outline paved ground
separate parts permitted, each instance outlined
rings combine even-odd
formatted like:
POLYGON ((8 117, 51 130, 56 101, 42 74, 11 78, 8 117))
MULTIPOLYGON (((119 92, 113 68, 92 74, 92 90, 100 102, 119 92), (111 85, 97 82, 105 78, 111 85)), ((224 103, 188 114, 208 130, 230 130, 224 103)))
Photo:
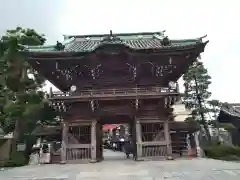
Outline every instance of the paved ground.
POLYGON ((17 180, 55 180, 59 179, 64 180, 135 180, 208 180, 240 180, 240 163, 227 162, 208 159, 195 159, 189 160, 180 159, 172 161, 156 161, 134 162, 130 160, 126 160, 122 154, 117 152, 118 153, 107 152, 108 156, 106 156, 104 162, 92 164, 79 164, 57 165, 51 165, 29 166, 15 168, 4 171, 0 171, 0 180, 8 180, 12 179, 17 180), (118 156, 118 160, 113 160, 113 156, 114 154, 118 156))

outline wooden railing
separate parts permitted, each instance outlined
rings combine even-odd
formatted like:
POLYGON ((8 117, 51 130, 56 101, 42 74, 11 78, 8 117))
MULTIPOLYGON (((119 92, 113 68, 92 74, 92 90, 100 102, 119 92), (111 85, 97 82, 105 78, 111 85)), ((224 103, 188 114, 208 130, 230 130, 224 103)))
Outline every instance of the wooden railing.
POLYGON ((69 144, 67 148, 67 162, 74 162, 86 160, 90 160, 91 158, 91 145, 89 144, 69 144))
POLYGON ((151 87, 147 88, 123 88, 119 89, 115 88, 111 89, 100 89, 84 90, 73 92, 69 92, 65 93, 58 91, 60 92, 50 92, 50 97, 48 98, 66 97, 67 96, 83 98, 84 96, 85 98, 92 97, 107 97, 126 96, 134 96, 138 95, 139 96, 144 95, 142 96, 155 95, 162 95, 175 94, 179 93, 178 88, 174 89, 172 89, 164 87, 151 87))
POLYGON ((143 144, 142 147, 142 156, 145 157, 163 157, 167 156, 167 145, 163 145, 155 144, 149 145, 143 144))

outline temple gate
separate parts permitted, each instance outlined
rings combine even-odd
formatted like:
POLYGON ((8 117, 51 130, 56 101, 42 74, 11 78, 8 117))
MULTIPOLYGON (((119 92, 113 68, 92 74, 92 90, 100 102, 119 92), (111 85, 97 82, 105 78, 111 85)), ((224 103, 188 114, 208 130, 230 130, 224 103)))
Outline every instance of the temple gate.
POLYGON ((65 41, 52 46, 30 47, 25 47, 25 52, 32 67, 42 74, 60 90, 60 92, 54 92, 50 91, 49 99, 53 108, 59 112, 63 120, 62 127, 62 138, 61 161, 63 163, 89 161, 94 162, 102 160, 101 137, 102 137, 101 126, 105 123, 110 123, 115 124, 124 120, 131 125, 131 129, 136 147, 137 155, 137 159, 140 159, 171 156, 173 152, 169 126, 174 119, 171 106, 179 99, 179 90, 177 82, 181 75, 185 73, 187 69, 199 56, 203 52, 207 42, 202 41, 203 37, 195 39, 183 40, 170 40, 163 32, 141 33, 113 34, 111 30, 110 34, 77 36, 65 36, 65 41), (104 117, 116 117, 110 122, 104 117))

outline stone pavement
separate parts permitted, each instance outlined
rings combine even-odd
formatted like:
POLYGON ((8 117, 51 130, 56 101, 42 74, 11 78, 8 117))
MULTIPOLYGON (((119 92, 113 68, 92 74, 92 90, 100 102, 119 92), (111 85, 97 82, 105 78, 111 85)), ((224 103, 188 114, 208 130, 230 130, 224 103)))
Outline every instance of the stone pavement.
POLYGON ((70 180, 114 180, 178 180, 240 180, 240 163, 227 162, 209 159, 194 159, 190 160, 186 159, 179 159, 171 161, 153 161, 135 162, 131 160, 123 159, 115 160, 109 159, 100 163, 90 164, 78 164, 56 165, 50 165, 28 166, 10 169, 5 171, 0 171, 0 180, 70 180))

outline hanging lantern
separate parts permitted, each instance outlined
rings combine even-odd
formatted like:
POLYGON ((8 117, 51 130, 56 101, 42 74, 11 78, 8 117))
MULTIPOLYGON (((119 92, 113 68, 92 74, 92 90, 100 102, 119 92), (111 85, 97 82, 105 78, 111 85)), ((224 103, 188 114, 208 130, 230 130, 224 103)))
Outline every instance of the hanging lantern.
POLYGON ((172 58, 170 56, 169 60, 169 64, 172 64, 172 58))
POLYGON ((170 81, 169 84, 168 84, 171 89, 175 89, 176 87, 176 83, 172 81, 170 81))
POLYGON ((72 92, 75 92, 77 89, 78 88, 74 85, 73 84, 70 88, 71 93, 72 92))

